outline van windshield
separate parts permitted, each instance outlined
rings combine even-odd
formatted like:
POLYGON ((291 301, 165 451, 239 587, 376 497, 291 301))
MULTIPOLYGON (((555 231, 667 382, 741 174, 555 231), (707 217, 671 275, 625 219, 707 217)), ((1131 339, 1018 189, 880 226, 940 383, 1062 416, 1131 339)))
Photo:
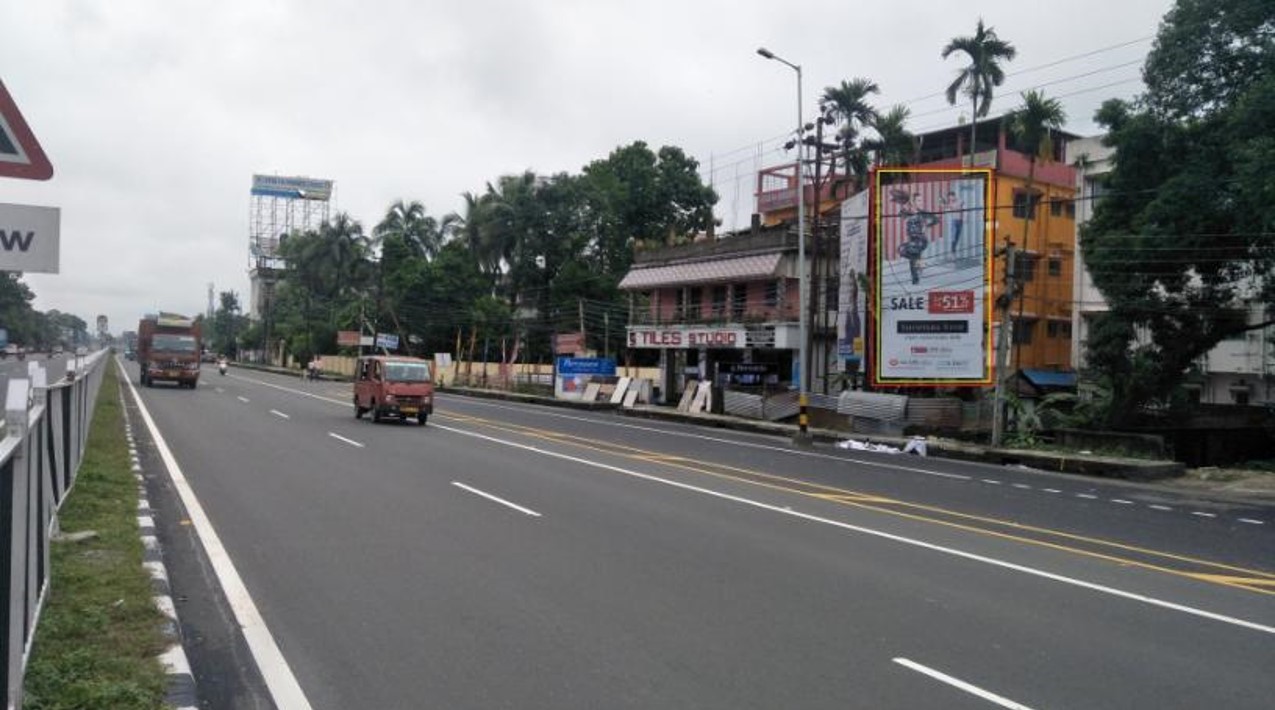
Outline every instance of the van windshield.
POLYGON ((386 363, 386 380, 396 382, 430 382, 430 374, 429 367, 422 363, 391 363, 386 363))

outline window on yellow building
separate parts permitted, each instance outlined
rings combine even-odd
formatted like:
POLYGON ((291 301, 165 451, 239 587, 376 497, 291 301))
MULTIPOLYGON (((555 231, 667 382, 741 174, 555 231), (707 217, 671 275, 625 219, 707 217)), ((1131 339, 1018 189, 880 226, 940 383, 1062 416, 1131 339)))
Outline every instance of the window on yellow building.
POLYGON ((1064 321, 1057 321, 1051 320, 1047 322, 1047 336, 1051 338, 1070 338, 1072 331, 1070 322, 1064 321))
POLYGON ((1035 280, 1039 256, 1034 254, 1019 252, 1017 255, 1017 263, 1015 277, 1021 282, 1029 282, 1035 280))
POLYGON ((1024 219, 1035 219, 1035 214, 1041 199, 1041 192, 1033 190, 1030 194, 1025 190, 1015 189, 1013 193, 1013 202, 1012 213, 1015 218, 1024 219))
POLYGON ((1062 260, 1059 258, 1050 258, 1048 261, 1048 274, 1052 277, 1057 277, 1062 275, 1062 260))
POLYGON ((1036 320, 1015 320, 1013 324, 1013 342, 1017 344, 1028 345, 1032 344, 1036 324, 1036 320))

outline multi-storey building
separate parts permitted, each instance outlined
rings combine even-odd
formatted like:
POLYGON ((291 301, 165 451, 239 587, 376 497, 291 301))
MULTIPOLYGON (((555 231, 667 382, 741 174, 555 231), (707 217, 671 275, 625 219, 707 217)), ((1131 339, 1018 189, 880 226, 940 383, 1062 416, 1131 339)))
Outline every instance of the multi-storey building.
MULTIPOLYGON (((1012 363, 1018 370, 1072 370, 1073 277, 1076 261, 1076 169, 1067 161, 1073 152, 1069 144, 1076 136, 1062 131, 1053 131, 1047 152, 1037 157, 1035 164, 1021 151, 1007 127, 1008 117, 978 123, 976 148, 971 159, 968 148, 969 127, 959 126, 918 135, 917 167, 954 168, 964 167, 993 168, 996 175, 992 209, 995 244, 998 250, 1012 241, 1019 253, 1015 277, 1021 288, 1011 297, 1012 363)), ((993 258, 992 302, 999 302, 1005 291, 1005 257, 993 258)), ((1001 314, 996 312, 994 328, 1000 328, 1001 314)))
MULTIPOLYGON (((839 283, 837 230, 840 203, 863 186, 839 174, 800 186, 794 165, 769 167, 758 174, 757 210, 752 230, 639 253, 619 287, 632 295, 633 315, 628 335, 630 347, 661 349, 662 394, 679 393, 686 378, 717 377, 722 365, 749 364, 763 366, 777 385, 793 385, 799 373, 799 292, 796 231, 797 200, 800 195, 808 203, 807 256, 813 307, 809 307, 811 392, 839 391, 835 325, 839 283)), ((914 167, 996 169, 993 219, 997 246, 1012 240, 1020 250, 1016 273, 1022 289, 1012 300, 1014 363, 1020 369, 1071 370, 1073 275, 1075 259, 1075 168, 1066 162, 1069 133, 1055 131, 1050 153, 1033 163, 1020 151, 1005 128, 1005 118, 979 123, 977 148, 971 161, 968 149, 969 127, 958 126, 918 136, 914 167)), ((1004 292, 1004 258, 994 259, 992 301, 1004 292)))
MULTIPOLYGON (((1195 371, 1184 375, 1183 388, 1202 403, 1253 405, 1275 403, 1275 328, 1268 327, 1238 334, 1221 342, 1197 361, 1195 371)), ((1076 303, 1073 319, 1073 330, 1076 334, 1072 358, 1078 369, 1083 368, 1090 323, 1095 315, 1108 310, 1108 303, 1095 286, 1084 264, 1080 247, 1079 230, 1092 215, 1094 208, 1105 192, 1104 177, 1113 167, 1114 150, 1102 144, 1103 136, 1092 136, 1073 141, 1069 152, 1077 169, 1076 187, 1079 192, 1076 224, 1077 264, 1074 283, 1076 303)), ((1249 302, 1248 307, 1248 323, 1267 323, 1275 314, 1268 314, 1259 302, 1249 302)))

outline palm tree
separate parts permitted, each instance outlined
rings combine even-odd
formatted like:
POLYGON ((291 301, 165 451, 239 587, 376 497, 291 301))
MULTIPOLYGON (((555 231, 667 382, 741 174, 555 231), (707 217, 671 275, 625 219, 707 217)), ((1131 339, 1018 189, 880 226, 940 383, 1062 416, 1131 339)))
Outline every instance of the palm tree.
MULTIPOLYGON (((1067 115, 1058 99, 1048 98, 1040 90, 1031 90, 1022 94, 1023 106, 1009 115, 1009 129, 1019 149, 1028 156, 1029 164, 1025 198, 1027 211, 1023 224, 1023 249, 1027 251, 1030 225, 1034 219, 1038 201, 1034 194, 1034 180, 1037 162, 1040 156, 1052 155, 1052 142, 1051 131, 1061 129, 1067 115)), ((1020 319, 1023 311, 1024 291, 1020 289, 1018 309, 1020 319)), ((1021 363, 1019 352, 1015 352, 1015 361, 1021 363)), ((1021 341, 1014 348, 1021 352, 1021 341)))
POLYGON ((438 222, 426 213, 424 205, 418 201, 406 203, 401 199, 391 205, 386 215, 374 230, 374 235, 378 242, 383 242, 385 238, 392 236, 400 237, 419 254, 427 259, 431 259, 436 256, 444 240, 444 233, 438 222))
POLYGON ((864 140, 864 147, 875 154, 876 165, 898 166, 906 165, 913 160, 916 148, 914 135, 906 129, 906 123, 911 111, 905 106, 900 104, 892 107, 884 113, 878 113, 870 125, 878 135, 875 139, 864 140))
POLYGON ((842 122, 839 132, 839 137, 842 147, 842 158, 848 174, 860 176, 866 173, 867 165, 866 157, 859 142, 860 135, 864 127, 871 125, 877 118, 876 110, 867 102, 868 95, 880 93, 879 85, 867 78, 858 77, 848 81, 842 80, 838 86, 826 87, 821 101, 833 118, 842 122))
POLYGON ((956 78, 945 90, 948 103, 955 106, 958 92, 962 89, 970 97, 972 104, 970 149, 971 165, 975 149, 975 133, 978 118, 986 116, 990 109, 994 87, 1000 86, 1006 77, 999 63, 1014 59, 1016 51, 1012 44, 999 38, 992 27, 985 27, 982 18, 979 18, 974 36, 955 37, 943 48, 941 56, 945 59, 955 52, 963 52, 967 57, 970 63, 959 71, 956 78))
POLYGON ((1018 147, 1029 157, 1029 168, 1026 188, 1029 212, 1028 219, 1024 219, 1023 248, 1027 248, 1028 227, 1034 215, 1036 203, 1032 196, 1037 162, 1040 157, 1052 154, 1052 131, 1061 129, 1066 120, 1065 110, 1057 99, 1047 98, 1040 90, 1031 90, 1022 94, 1023 106, 1009 115, 1009 129, 1018 147))

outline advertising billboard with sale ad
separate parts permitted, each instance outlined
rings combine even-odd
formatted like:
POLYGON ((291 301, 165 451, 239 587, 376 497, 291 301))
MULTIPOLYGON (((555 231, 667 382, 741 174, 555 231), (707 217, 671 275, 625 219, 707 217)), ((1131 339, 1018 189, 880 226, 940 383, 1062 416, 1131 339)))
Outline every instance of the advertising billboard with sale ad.
POLYGON ((990 293, 992 221, 986 207, 991 203, 992 174, 991 170, 932 169, 879 169, 874 178, 876 315, 874 380, 877 384, 900 386, 975 385, 991 384, 991 324, 990 293))

